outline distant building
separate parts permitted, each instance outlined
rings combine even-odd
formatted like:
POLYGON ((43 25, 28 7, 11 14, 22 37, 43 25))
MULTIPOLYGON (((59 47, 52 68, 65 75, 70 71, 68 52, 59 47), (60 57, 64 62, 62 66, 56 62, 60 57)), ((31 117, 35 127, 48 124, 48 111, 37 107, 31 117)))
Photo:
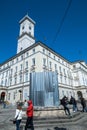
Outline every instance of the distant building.
POLYGON ((0 65, 0 99, 3 100, 7 100, 10 102, 14 103, 20 100, 24 101, 26 99, 29 97, 30 77, 30 73, 37 72, 43 72, 52 71, 57 73, 58 77, 59 97, 60 99, 65 95, 69 97, 69 99, 72 94, 77 100, 79 96, 79 95, 83 95, 87 100, 87 66, 85 62, 83 61, 79 61, 71 63, 59 54, 54 51, 54 50, 50 48, 46 45, 41 42, 35 42, 34 32, 35 22, 27 15, 19 22, 20 24, 20 29, 18 41, 17 50, 17 54, 14 56, 10 58, 1 64, 0 65))

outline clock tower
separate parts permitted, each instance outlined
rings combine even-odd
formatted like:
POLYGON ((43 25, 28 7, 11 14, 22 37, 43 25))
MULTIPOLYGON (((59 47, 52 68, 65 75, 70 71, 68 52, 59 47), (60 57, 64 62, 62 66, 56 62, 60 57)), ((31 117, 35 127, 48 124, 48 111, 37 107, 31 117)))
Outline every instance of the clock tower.
POLYGON ((35 23, 27 14, 26 16, 22 18, 19 22, 20 26, 20 30, 19 35, 17 49, 17 53, 21 52, 22 51, 30 46, 35 43, 34 33, 34 29, 35 23))

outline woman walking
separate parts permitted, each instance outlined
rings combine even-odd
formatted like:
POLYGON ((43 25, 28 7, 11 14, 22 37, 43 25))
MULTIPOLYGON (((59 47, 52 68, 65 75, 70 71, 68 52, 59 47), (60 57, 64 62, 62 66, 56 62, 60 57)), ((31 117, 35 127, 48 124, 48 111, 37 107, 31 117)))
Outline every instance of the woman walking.
POLYGON ((22 107, 19 105, 18 104, 15 115, 16 123, 16 130, 20 130, 20 125, 22 118, 22 107))

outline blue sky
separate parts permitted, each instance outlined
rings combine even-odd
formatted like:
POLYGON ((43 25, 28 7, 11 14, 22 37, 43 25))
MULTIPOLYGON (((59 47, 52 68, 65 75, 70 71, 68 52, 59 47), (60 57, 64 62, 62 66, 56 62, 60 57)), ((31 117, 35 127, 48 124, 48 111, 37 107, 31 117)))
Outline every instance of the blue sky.
POLYGON ((66 10, 68 6, 70 0, 0 0, 0 63, 2 63, 16 54, 17 48, 17 41, 19 34, 19 23, 20 19, 24 17, 27 13, 36 23, 35 28, 35 35, 36 41, 41 41, 54 50, 71 62, 79 60, 84 60, 87 64, 87 0, 71 0, 71 4, 67 13, 65 17, 64 16, 66 10))

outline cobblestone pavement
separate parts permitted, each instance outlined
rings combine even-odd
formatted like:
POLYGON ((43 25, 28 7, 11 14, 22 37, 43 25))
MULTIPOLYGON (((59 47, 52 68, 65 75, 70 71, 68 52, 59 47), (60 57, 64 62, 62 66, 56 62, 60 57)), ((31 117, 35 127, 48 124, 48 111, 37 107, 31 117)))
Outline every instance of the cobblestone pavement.
MULTIPOLYGON (((14 118, 15 112, 15 110, 16 108, 12 106, 9 107, 4 109, 0 106, 0 130, 16 130, 15 125, 9 120, 13 118, 14 118)), ((54 127, 50 127, 48 128, 49 127, 41 128, 37 127, 39 128, 35 128, 35 130, 60 130, 62 129, 60 128, 65 128, 61 130, 86 130, 87 130, 87 115, 86 113, 83 120, 79 120, 81 121, 77 123, 78 124, 71 122, 72 123, 69 122, 68 124, 68 122, 64 124, 57 124, 59 125, 54 127)))

